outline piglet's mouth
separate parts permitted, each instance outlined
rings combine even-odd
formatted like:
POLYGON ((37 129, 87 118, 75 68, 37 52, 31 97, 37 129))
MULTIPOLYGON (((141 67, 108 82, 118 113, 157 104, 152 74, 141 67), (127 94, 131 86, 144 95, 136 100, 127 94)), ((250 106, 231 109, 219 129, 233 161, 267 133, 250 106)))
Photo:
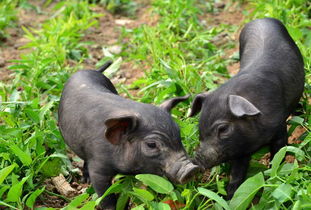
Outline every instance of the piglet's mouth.
POLYGON ((221 156, 217 151, 212 148, 210 148, 205 151, 206 152, 199 151, 196 155, 194 160, 192 161, 196 164, 205 169, 209 169, 217 165, 218 165, 223 162, 221 156))
POLYGON ((204 156, 198 155, 197 155, 193 161, 194 163, 198 165, 205 170, 208 169, 209 169, 217 165, 219 164, 216 162, 211 162, 211 161, 206 159, 204 156))

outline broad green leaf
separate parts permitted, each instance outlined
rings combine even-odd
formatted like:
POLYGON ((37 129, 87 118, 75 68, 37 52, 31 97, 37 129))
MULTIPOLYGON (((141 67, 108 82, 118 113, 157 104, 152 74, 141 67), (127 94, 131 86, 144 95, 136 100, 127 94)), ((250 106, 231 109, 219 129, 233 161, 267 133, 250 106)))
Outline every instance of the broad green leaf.
POLYGON ((291 199, 292 188, 291 185, 283 183, 284 184, 282 184, 273 191, 271 195, 277 200, 281 203, 285 203, 284 202, 291 199))
POLYGON ((24 177, 20 182, 18 182, 12 186, 8 193, 7 198, 6 200, 12 202, 17 202, 19 200, 22 193, 22 191, 23 185, 30 176, 26 176, 28 177, 24 177))
POLYGON ((16 165, 15 163, 11 165, 4 168, 0 171, 0 185, 2 184, 5 179, 13 170, 16 165))
POLYGON ((217 175, 216 181, 218 194, 219 193, 223 195, 227 195, 225 188, 225 184, 224 181, 220 181, 218 177, 217 175))
POLYGON ((51 158, 47 160, 46 160, 44 165, 42 166, 41 171, 45 176, 50 177, 54 176, 58 176, 61 171, 61 167, 63 163, 62 162, 60 158, 51 158))
POLYGON ((116 210, 124 210, 128 201, 129 197, 130 196, 126 193, 121 193, 121 194, 118 199, 117 202, 116 206, 116 210))
POLYGON ((96 205, 100 205, 99 204, 103 198, 104 199, 107 195, 114 193, 118 193, 122 192, 122 191, 124 187, 124 185, 119 183, 114 183, 116 184, 111 185, 105 192, 103 195, 96 200, 96 205))
POLYGON ((68 205, 68 206, 73 207, 77 207, 83 203, 87 198, 88 200, 89 194, 85 193, 83 194, 82 194, 74 198, 68 205))
POLYGON ((41 188, 43 189, 38 189, 32 193, 31 194, 27 199, 26 204, 29 208, 33 208, 34 202, 35 204, 36 199, 45 189, 45 187, 41 188))
POLYGON ((141 205, 135 207, 130 210, 145 210, 144 205, 145 204, 141 204, 141 205))
POLYGON ((152 201, 154 198, 153 194, 148 191, 144 189, 135 188, 134 186, 133 190, 136 194, 145 200, 150 201, 152 201))
POLYGON ((151 209, 154 210, 171 210, 170 206, 168 204, 164 203, 151 202, 151 209))
POLYGON ((9 146, 11 150, 20 160, 24 165, 29 166, 32 162, 31 155, 28 153, 22 150, 15 144, 11 142, 10 146, 9 146))
POLYGON ((224 208, 224 209, 229 210, 230 208, 227 202, 221 197, 217 194, 213 192, 210 190, 200 187, 198 188, 198 192, 206 197, 215 201, 224 208))
POLYGON ((300 125, 302 125, 304 121, 304 119, 298 116, 295 116, 291 118, 290 121, 292 123, 296 123, 300 125))
POLYGON ((179 200, 178 199, 177 195, 175 191, 173 191, 169 194, 173 201, 179 200))
POLYGON ((299 200, 295 202, 293 207, 292 210, 301 210, 301 206, 299 205, 301 205, 301 201, 299 200))
POLYGON ((2 198, 3 194, 9 189, 10 189, 11 186, 7 185, 5 185, 1 188, 0 189, 0 198, 2 198))
POLYGON ((244 183, 242 183, 235 193, 229 204, 230 208, 238 210, 247 209, 247 208, 258 191, 263 187, 265 182, 264 179, 262 172, 261 172, 256 175, 247 179, 244 183))
POLYGON ((156 175, 150 174, 138 174, 140 175, 136 175, 135 178, 141 181, 152 189, 159 193, 166 194, 168 194, 173 191, 174 188, 172 184, 167 180, 162 177, 156 175))
POLYGON ((287 152, 291 152, 294 153, 296 158, 300 161, 304 160, 306 158, 305 155, 304 151, 303 151, 300 149, 296 147, 292 146, 286 146, 286 150, 287 152))
POLYGON ((78 209, 83 210, 91 210, 95 209, 96 203, 96 201, 89 201, 82 207, 78 209))
POLYGON ((271 175, 269 176, 274 177, 277 175, 277 171, 282 161, 285 156, 286 152, 286 147, 284 147, 280 149, 275 155, 272 161, 271 174, 271 175))
POLYGON ((281 176, 287 176, 291 174, 292 173, 295 166, 295 164, 293 163, 286 163, 283 165, 282 166, 278 172, 278 175, 281 176))
POLYGON ((13 173, 12 172, 11 178, 11 182, 12 186, 18 183, 20 181, 18 180, 19 176, 17 174, 13 173))

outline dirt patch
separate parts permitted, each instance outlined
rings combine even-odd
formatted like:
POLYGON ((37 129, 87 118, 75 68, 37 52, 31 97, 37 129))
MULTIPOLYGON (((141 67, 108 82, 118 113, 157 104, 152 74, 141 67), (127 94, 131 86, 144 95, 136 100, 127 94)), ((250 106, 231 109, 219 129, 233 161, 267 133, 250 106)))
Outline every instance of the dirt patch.
POLYGON ((238 62, 234 62, 230 63, 227 67, 227 71, 228 70, 230 76, 233 76, 239 72, 240 68, 240 63, 238 62))
POLYGON ((222 24, 235 25, 240 25, 244 19, 244 15, 242 13, 245 8, 246 8, 246 4, 242 4, 242 6, 239 2, 231 3, 227 1, 226 0, 223 4, 223 5, 216 4, 215 3, 214 8, 218 10, 212 13, 206 13, 202 16, 199 18, 202 20, 204 19, 207 23, 207 25, 213 25, 213 26, 222 24))
POLYGON ((302 141, 299 139, 301 135, 305 133, 306 131, 306 129, 305 128, 301 126, 297 126, 294 131, 293 131, 291 135, 288 139, 288 144, 300 144, 302 141))
MULTIPOLYGON (((303 141, 300 140, 300 138, 307 130, 304 127, 300 126, 297 126, 290 136, 288 138, 288 144, 299 144, 303 141)), ((262 164, 268 167, 270 166, 270 153, 267 153, 258 161, 262 164)), ((295 156, 291 155, 286 155, 284 161, 288 163, 293 163, 295 159, 295 156)), ((289 125, 288 128, 290 127, 289 125)))
MULTIPOLYGON (((198 18, 208 27, 217 26, 222 24, 231 25, 235 25, 239 28, 232 34, 227 34, 226 32, 220 36, 216 37, 211 41, 217 46, 221 46, 229 42, 234 42, 234 47, 225 50, 224 59, 228 59, 232 56, 239 51, 239 45, 238 38, 244 22, 244 16, 242 12, 247 9, 247 4, 241 4, 238 2, 233 2, 226 1, 222 3, 215 3, 214 7, 216 12, 204 14, 198 18)), ((240 66, 239 62, 235 61, 231 61, 227 67, 228 73, 232 76, 236 74, 239 70, 240 66)))
POLYGON ((102 16, 98 18, 98 23, 99 23, 97 27, 93 27, 87 30, 87 34, 82 41, 90 41, 95 43, 89 46, 89 53, 91 56, 91 62, 87 61, 86 65, 95 65, 100 59, 104 57, 102 50, 103 46, 108 48, 119 44, 123 44, 129 40, 125 39, 121 39, 121 34, 122 28, 129 29, 133 29, 138 27, 142 25, 146 25, 153 26, 157 23, 158 19, 158 15, 152 15, 151 13, 150 6, 143 4, 144 7, 140 7, 137 14, 137 19, 130 19, 130 18, 118 15, 113 15, 103 8, 104 7, 97 6, 92 9, 95 12, 102 15, 102 16))
POLYGON ((270 158, 271 154, 270 153, 266 153, 266 154, 262 156, 260 160, 258 162, 266 166, 267 167, 269 167, 270 163, 270 158))
MULTIPOLYGON (((26 53, 30 51, 30 49, 19 49, 23 46, 28 42, 28 39, 24 38, 24 32, 22 27, 28 28, 39 28, 42 23, 47 19, 53 5, 52 4, 48 7, 42 8, 42 13, 38 14, 34 9, 19 9, 17 16, 18 18, 17 27, 9 28, 6 31, 8 36, 0 45, 0 59, 1 57, 0 64, 0 81, 8 81, 12 79, 12 71, 7 68, 13 64, 12 60, 20 59, 20 55, 26 53)), ((40 6, 40 1, 30 0, 29 3, 35 6, 40 6)))
MULTIPOLYGON (((95 65, 103 58, 105 57, 105 53, 103 51, 103 47, 110 52, 114 57, 118 57, 123 51, 122 47, 125 43, 129 41, 127 38, 121 37, 123 27, 128 30, 129 29, 133 29, 138 27, 142 25, 146 25, 153 26, 157 24, 159 16, 152 14, 151 8, 149 4, 143 3, 139 8, 137 12, 136 19, 130 19, 130 18, 118 15, 113 15, 103 8, 104 7, 97 6, 93 8, 93 11, 97 13, 102 14, 102 16, 98 18, 98 26, 90 28, 87 32, 87 34, 82 41, 90 42, 94 43, 88 46, 89 58, 84 61, 83 65, 84 69, 95 69, 95 65)), ((139 78, 143 77, 146 67, 141 64, 137 64, 132 61, 128 61, 123 57, 124 60, 121 65, 120 69, 111 81, 115 84, 123 83, 121 84, 129 85, 133 82, 139 78)), ((137 95, 138 90, 129 90, 129 93, 135 96, 137 95)))
POLYGON ((46 181, 45 179, 44 185, 46 189, 46 191, 42 193, 36 201, 36 207, 45 207, 60 208, 64 207, 68 202, 60 196, 57 196, 57 192, 58 193, 54 185, 53 184, 51 179, 47 179, 46 181))

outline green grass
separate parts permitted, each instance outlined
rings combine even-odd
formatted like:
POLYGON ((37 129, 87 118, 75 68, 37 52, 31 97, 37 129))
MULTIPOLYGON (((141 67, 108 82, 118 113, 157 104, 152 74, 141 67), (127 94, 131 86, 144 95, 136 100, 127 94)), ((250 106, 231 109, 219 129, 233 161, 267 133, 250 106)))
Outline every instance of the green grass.
MULTIPOLYGON (((90 11, 91 5, 85 2, 60 1, 55 7, 55 15, 44 23, 40 29, 24 28, 25 36, 30 42, 23 47, 31 49, 30 53, 25 54, 9 68, 15 72, 15 78, 7 84, 0 84, 0 171, 0 204, 14 209, 32 208, 43 193, 49 193, 42 182, 47 178, 62 173, 69 178, 78 176, 66 155, 66 148, 57 126, 57 108, 62 88, 69 76, 80 67, 79 63, 88 57, 87 44, 81 41, 86 30, 95 24, 97 15, 90 11), (77 63, 76 67, 69 66, 70 61, 77 63)), ((151 175, 126 176, 118 175, 115 179, 115 183, 107 191, 103 197, 111 193, 119 193, 118 208, 122 209, 129 199, 134 209, 169 209, 168 203, 179 205, 184 209, 244 209, 249 206, 253 209, 306 209, 311 208, 311 170, 310 166, 311 158, 311 120, 310 116, 311 106, 307 103, 310 97, 311 67, 310 52, 311 36, 309 28, 311 24, 310 17, 311 5, 305 0, 268 1, 258 1, 248 0, 248 6, 254 12, 246 14, 245 23, 255 18, 269 17, 279 18, 285 24, 304 56, 306 75, 305 93, 301 102, 303 109, 302 114, 291 119, 289 135, 297 125, 305 127, 308 131, 300 137, 302 143, 285 147, 276 155, 269 169, 257 162, 267 151, 265 148, 253 155, 247 179, 238 190, 231 201, 226 201, 222 198, 225 194, 224 187, 228 180, 228 167, 225 163, 213 168, 207 177, 207 181, 202 181, 200 177, 184 185, 173 185, 164 178, 151 175), (293 163, 282 162, 286 151, 296 157, 293 163), (258 202, 250 203, 256 195, 258 202)), ((123 29, 122 36, 130 40, 123 47, 122 57, 140 67, 147 66, 144 77, 139 79, 127 87, 119 84, 118 89, 134 99, 142 102, 158 104, 167 98, 189 94, 195 94, 217 88, 224 80, 229 78, 226 66, 235 59, 223 60, 225 50, 234 47, 231 41, 221 46, 216 46, 212 40, 221 33, 233 34, 238 26, 229 25, 207 26, 201 23, 197 16, 205 12, 215 12, 214 1, 174 0, 152 0, 152 15, 159 15, 159 22, 154 26, 144 25, 132 30, 123 29), (128 89, 140 89, 138 96, 131 96, 128 89)), ((180 126, 184 145, 189 154, 193 155, 195 147, 198 143, 198 118, 186 118, 190 100, 173 110, 173 117, 180 126)), ((71 200, 65 209, 72 209, 83 206, 84 209, 93 209, 102 198, 97 198, 91 188, 87 192, 71 200)), ((118 3, 115 8, 132 3, 131 1, 99 1, 106 5, 118 3)), ((15 14, 14 7, 11 14, 15 14)))
MULTIPOLYGON (((215 46, 211 41, 215 36, 224 31, 233 32, 236 28, 229 26, 222 25, 215 27, 204 28, 197 18, 197 16, 205 6, 207 11, 211 7, 207 5, 198 5, 193 1, 177 1, 153 1, 154 11, 161 16, 158 26, 152 27, 144 26, 130 32, 132 39, 129 49, 135 49, 128 52, 129 59, 149 65, 149 70, 145 72, 146 76, 134 82, 130 88, 139 88, 141 93, 140 101, 158 103, 165 99, 176 95, 195 94, 216 88, 223 77, 228 77, 226 70, 226 64, 230 61, 226 61, 221 58, 225 49, 231 48, 230 42, 224 46, 215 46)), ((272 169, 268 169, 257 162, 267 151, 266 147, 254 155, 251 164, 248 176, 250 179, 244 183, 227 206, 226 202, 219 195, 225 195, 224 186, 228 179, 218 177, 229 170, 225 164, 212 169, 211 174, 207 183, 195 181, 183 186, 176 186, 173 192, 181 196, 174 196, 163 193, 159 197, 159 192, 149 189, 153 193, 158 193, 157 201, 174 200, 185 205, 184 209, 204 209, 213 206, 234 209, 244 209, 249 206, 256 193, 260 200, 256 205, 252 205, 254 209, 264 209, 268 207, 280 209, 297 208, 307 208, 310 202, 310 183, 306 181, 310 179, 310 135, 307 131, 301 138, 303 143, 285 148, 276 157, 272 163, 272 169), (280 163, 285 155, 284 150, 296 155, 295 163, 280 163), (204 187, 205 191, 198 186, 204 187), (250 193, 251 188, 255 190, 250 193), (257 178, 252 178, 255 174, 257 178)), ((309 42, 311 35, 307 27, 310 26, 310 19, 307 15, 311 7, 304 6, 304 2, 266 1, 262 2, 252 2, 251 8, 257 8, 247 17, 247 21, 255 18, 268 17, 276 17, 285 23, 304 56, 306 71, 306 84, 305 97, 300 101, 303 105, 303 114, 294 118, 290 121, 291 127, 289 135, 297 125, 304 126, 309 132, 310 128, 310 106, 307 101, 310 93, 310 56, 309 42)), ((189 104, 185 104, 173 113, 182 129, 183 142, 187 150, 191 155, 198 142, 197 119, 186 119, 185 117, 189 104)), ((119 193, 128 195, 137 205, 150 208, 150 202, 141 201, 140 196, 133 193, 133 189, 123 190, 119 193)), ((129 182, 125 178, 124 183, 129 182)))
POLYGON ((139 3, 135 1, 127 0, 91 0, 88 2, 98 3, 96 4, 102 5, 110 12, 114 14, 116 14, 134 17, 139 5, 139 3))
POLYGON ((16 12, 16 8, 18 1, 16 0, 2 0, 0 3, 0 41, 3 39, 8 38, 8 35, 5 30, 6 30, 6 28, 14 26, 15 22, 17 19, 16 12))
POLYGON ((23 55, 9 68, 15 72, 14 80, 7 84, 1 84, 0 91, 2 102, 0 108, 1 123, 0 128, 0 162, 1 166, 0 177, 0 189, 1 205, 8 206, 14 206, 19 209, 32 208, 37 196, 44 191, 43 180, 48 177, 57 175, 61 172, 67 174, 72 172, 67 158, 65 145, 58 129, 56 116, 59 98, 64 84, 73 70, 67 63, 67 59, 81 60, 87 53, 85 46, 80 41, 85 30, 96 23, 95 19, 96 15, 89 11, 89 5, 84 2, 77 3, 68 1, 59 3, 56 7, 60 11, 57 16, 43 24, 41 29, 24 29, 25 35, 30 41, 24 48, 31 48, 31 52, 23 55))

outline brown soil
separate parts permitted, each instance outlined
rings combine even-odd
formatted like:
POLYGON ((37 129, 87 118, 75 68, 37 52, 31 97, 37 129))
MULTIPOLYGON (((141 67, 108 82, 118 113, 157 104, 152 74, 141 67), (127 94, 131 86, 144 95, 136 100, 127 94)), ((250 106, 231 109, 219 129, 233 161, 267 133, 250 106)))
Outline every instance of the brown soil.
MULTIPOLYGON (((90 58, 85 60, 83 64, 85 69, 94 69, 95 64, 99 61, 105 56, 102 49, 105 48, 111 53, 117 57, 119 53, 121 53, 123 49, 121 47, 124 43, 128 41, 126 38, 121 39, 121 33, 122 27, 129 29, 133 29, 145 24, 150 26, 154 26, 158 20, 158 16, 151 13, 150 7, 147 3, 142 2, 137 12, 137 19, 131 19, 127 17, 123 17, 119 15, 113 15, 108 12, 103 8, 98 6, 93 10, 100 14, 104 14, 98 20, 99 24, 98 27, 93 27, 88 30, 87 34, 82 41, 90 41, 94 43, 88 47, 90 58), (113 52, 113 48, 121 48, 120 52, 113 52)), ((134 81, 143 76, 144 76, 144 67, 139 66, 133 62, 126 60, 122 62, 120 69, 116 74, 112 80, 113 84, 122 83, 126 85, 130 85, 134 81)), ((136 95, 138 90, 129 90, 130 94, 136 95)))
MULTIPOLYGON (((214 5, 217 12, 211 13, 206 13, 199 17, 201 21, 205 22, 207 27, 215 26, 223 24, 230 25, 234 25, 239 28, 233 34, 229 34, 225 32, 219 36, 214 39, 213 41, 216 46, 220 46, 225 44, 229 42, 233 42, 235 46, 232 48, 226 49, 225 52, 224 59, 228 59, 235 53, 239 52, 239 45, 238 40, 240 32, 245 20, 242 11, 246 10, 247 6, 246 4, 241 4, 238 2, 233 3, 229 3, 229 1, 225 1, 222 3, 217 3, 214 5)), ((239 62, 230 62, 227 67, 228 73, 232 76, 236 74, 239 70, 240 66, 239 62)))
MULTIPOLYGON (((12 60, 20 59, 20 55, 29 52, 29 49, 19 49, 23 46, 29 41, 24 37, 24 32, 22 27, 28 28, 40 28, 41 23, 43 23, 45 19, 47 19, 49 12, 52 8, 52 4, 51 6, 46 8, 42 8, 43 12, 42 14, 38 14, 35 10, 31 9, 27 9, 19 10, 17 15, 18 17, 18 27, 9 28, 6 30, 8 37, 4 41, 0 43, 0 81, 7 81, 12 79, 12 71, 7 68, 13 64, 12 60)), ((36 6, 40 6, 41 1, 29 0, 29 3, 36 6)))
POLYGON ((293 131, 291 135, 288 139, 288 144, 299 144, 301 143, 300 136, 306 132, 306 129, 305 128, 301 126, 297 126, 294 131, 293 131))

